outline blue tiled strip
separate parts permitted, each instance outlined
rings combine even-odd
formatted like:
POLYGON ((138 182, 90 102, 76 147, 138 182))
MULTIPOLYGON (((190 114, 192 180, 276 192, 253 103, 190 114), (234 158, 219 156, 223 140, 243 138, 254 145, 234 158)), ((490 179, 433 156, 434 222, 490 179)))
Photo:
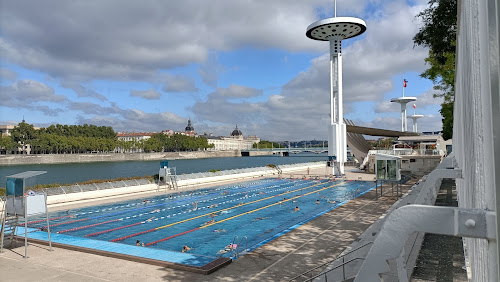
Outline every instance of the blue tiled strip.
MULTIPOLYGON (((55 233, 51 233, 51 241, 54 243, 58 243, 73 246, 121 254, 134 256, 142 258, 146 258, 161 261, 200 267, 218 258, 215 257, 203 256, 186 253, 163 250, 153 248, 129 245, 96 240, 87 238, 76 237, 55 233)), ((28 239, 31 238, 46 241, 48 242, 48 232, 36 231, 38 229, 28 228, 28 239)), ((24 237, 24 227, 16 229, 18 230, 17 235, 23 237, 24 237)))

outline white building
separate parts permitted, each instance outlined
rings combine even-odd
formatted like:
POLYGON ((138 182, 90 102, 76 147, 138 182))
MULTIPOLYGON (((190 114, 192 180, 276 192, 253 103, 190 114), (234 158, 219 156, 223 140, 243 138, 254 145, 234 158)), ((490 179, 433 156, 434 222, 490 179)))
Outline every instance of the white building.
POLYGON ((218 137, 208 136, 204 136, 207 138, 208 144, 213 144, 215 148, 208 149, 211 150, 219 151, 228 150, 239 150, 252 149, 254 144, 260 142, 260 138, 256 136, 250 136, 245 138, 240 130, 239 130, 237 124, 236 127, 232 132, 229 137, 220 136, 218 137))

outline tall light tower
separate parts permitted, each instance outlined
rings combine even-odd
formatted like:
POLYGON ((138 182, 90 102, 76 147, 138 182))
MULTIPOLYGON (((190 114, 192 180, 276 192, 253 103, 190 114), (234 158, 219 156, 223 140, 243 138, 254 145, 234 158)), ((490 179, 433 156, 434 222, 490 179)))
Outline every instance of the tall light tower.
POLYGON ((412 102, 417 100, 417 98, 415 97, 406 97, 405 98, 404 91, 407 85, 407 82, 404 78, 403 83, 403 93, 402 97, 396 98, 391 99, 391 102, 399 103, 401 106, 401 131, 403 132, 407 131, 407 118, 406 107, 407 103, 412 102))
POLYGON ((335 17, 321 20, 309 25, 307 29, 306 36, 312 39, 322 41, 329 41, 330 45, 330 63, 331 93, 330 122, 328 134, 328 154, 330 163, 336 163, 332 167, 332 174, 336 175, 340 175, 344 174, 344 163, 347 159, 346 125, 343 120, 342 76, 342 59, 341 46, 342 40, 354 37, 363 33, 366 29, 366 24, 362 19, 351 17, 336 17, 336 3, 335 5, 335 17))

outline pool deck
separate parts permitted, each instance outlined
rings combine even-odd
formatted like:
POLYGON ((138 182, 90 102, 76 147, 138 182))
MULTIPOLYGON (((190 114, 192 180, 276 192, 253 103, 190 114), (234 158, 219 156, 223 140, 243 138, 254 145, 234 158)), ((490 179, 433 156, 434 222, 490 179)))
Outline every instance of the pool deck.
MULTIPOLYGON (((208 275, 169 268, 164 266, 128 260, 54 247, 54 251, 50 252, 47 246, 30 241, 28 249, 28 259, 23 259, 24 249, 24 242, 18 242, 11 248, 5 250, 0 256, 1 281, 40 281, 44 280, 57 281, 128 281, 136 280, 149 281, 285 281, 310 269, 335 258, 367 228, 382 215, 397 199, 391 196, 391 191, 386 189, 384 196, 375 201, 375 191, 372 191, 313 220, 245 255, 219 270, 208 275)), ((350 172, 346 172, 348 179, 373 181, 374 175, 350 172)), ((324 175, 324 168, 310 169, 310 175, 324 175)), ((415 181, 410 181, 403 186, 403 192, 410 188, 415 181)), ((91 204, 101 204, 104 199, 91 204)), ((143 197, 148 195, 141 194, 135 197, 143 197)), ((129 195, 121 201, 133 197, 129 195)), ((66 209, 74 207, 65 206, 66 209)))

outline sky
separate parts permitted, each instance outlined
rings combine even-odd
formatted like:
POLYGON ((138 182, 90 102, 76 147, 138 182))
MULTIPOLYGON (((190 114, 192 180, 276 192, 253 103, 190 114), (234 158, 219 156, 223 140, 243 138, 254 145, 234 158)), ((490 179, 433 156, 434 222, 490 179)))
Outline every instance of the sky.
MULTIPOLYGON (((182 131, 190 118, 197 133, 228 136, 237 124, 244 135, 255 135, 271 141, 326 140, 330 100, 329 43, 306 38, 306 28, 314 22, 334 15, 333 0, 258 0, 166 1, 160 0, 126 1, 120 0, 30 1, 20 0, 12 1, 0 0, 0 124, 16 125, 24 118, 28 123, 43 127, 53 124, 88 124, 111 126, 118 132, 157 132, 168 129, 182 131)), ((428 0, 337 0, 337 17, 359 17, 367 23, 367 30, 363 35, 342 41, 344 117, 353 120, 357 125, 396 130, 400 129, 400 106, 389 101, 402 95, 404 78, 409 82, 404 95, 417 97, 415 113, 425 115, 418 121, 419 131, 439 131, 442 127, 439 110, 442 100, 435 98, 432 82, 419 76, 426 68, 427 49, 414 45, 412 39, 422 25, 416 15, 427 7, 428 0)), ((408 114, 414 114, 413 104, 408 104, 408 114)), ((413 122, 408 119, 408 130, 413 122)))

